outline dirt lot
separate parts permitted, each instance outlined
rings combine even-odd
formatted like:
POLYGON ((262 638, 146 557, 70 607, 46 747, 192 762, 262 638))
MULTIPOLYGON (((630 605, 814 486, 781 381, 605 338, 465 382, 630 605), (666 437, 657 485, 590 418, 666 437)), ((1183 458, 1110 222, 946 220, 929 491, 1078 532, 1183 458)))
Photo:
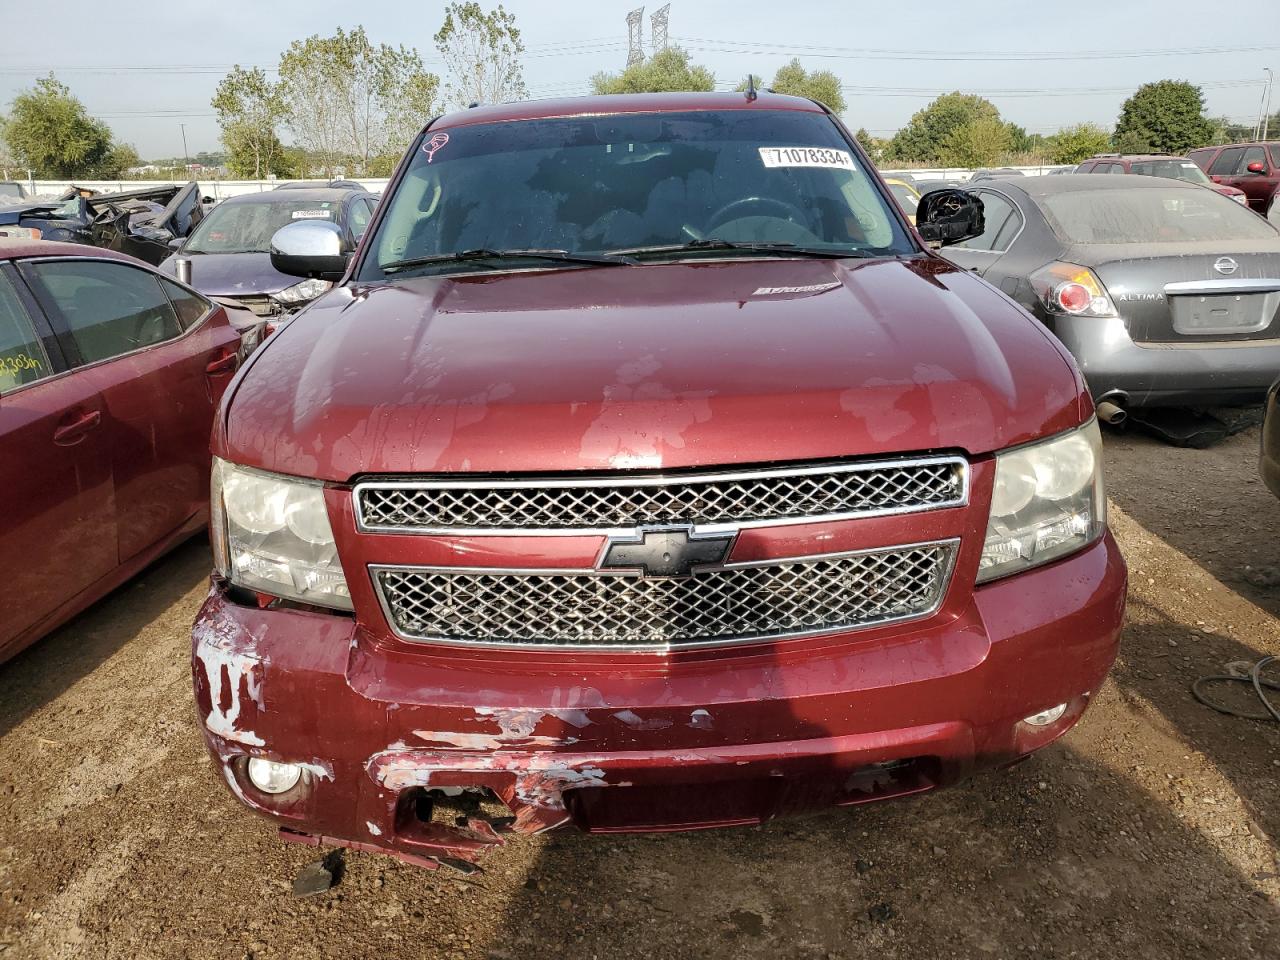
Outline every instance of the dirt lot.
POLYGON ((193 715, 188 668, 188 628, 204 590, 208 546, 192 543, 0 671, 0 955, 7 957, 640 957, 1021 957, 1192 958, 1280 957, 1280 726, 1220 717, 1190 699, 1189 681, 1230 661, 1280 653, 1280 506, 1256 479, 1257 428, 1206 451, 1174 449, 1135 435, 1107 437, 1113 523, 1131 567, 1130 614, 1120 662, 1090 713, 1071 735, 1018 768, 923 798, 732 831, 612 840, 567 834, 519 839, 487 860, 482 876, 427 872, 374 856, 351 853, 342 885, 310 900, 291 897, 290 881, 317 852, 279 844, 266 823, 244 813, 211 777, 193 715))

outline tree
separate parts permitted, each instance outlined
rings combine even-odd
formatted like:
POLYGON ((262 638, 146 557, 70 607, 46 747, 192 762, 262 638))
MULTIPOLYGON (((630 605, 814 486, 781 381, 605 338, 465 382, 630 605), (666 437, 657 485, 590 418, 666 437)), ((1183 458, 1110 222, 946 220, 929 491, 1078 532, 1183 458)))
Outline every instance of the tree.
POLYGON ((130 144, 114 144, 99 165, 88 173, 93 177, 99 179, 115 179, 131 168, 141 166, 142 160, 136 149, 130 144))
POLYGON ((82 103, 51 73, 14 98, 11 111, 0 130, 15 163, 23 170, 31 170, 38 178, 67 179, 85 176, 102 167, 108 160, 112 147, 111 132, 105 124, 89 116, 82 103))
POLYGON ((792 59, 789 63, 780 68, 776 73, 771 87, 775 92, 814 100, 825 105, 836 114, 844 113, 848 106, 842 92, 840 80, 834 73, 825 70, 806 72, 798 59, 792 59))
POLYGON ((501 5, 486 14, 477 2, 453 2, 446 7, 444 23, 433 39, 452 77, 447 91, 454 105, 465 107, 471 103, 499 103, 523 99, 526 95, 520 58, 525 49, 513 14, 507 13, 501 5))
POLYGON ((222 132, 222 140, 230 155, 227 164, 234 175, 260 180, 270 174, 278 174, 283 163, 283 147, 276 132, 288 115, 286 102, 278 84, 273 84, 259 67, 248 71, 237 65, 220 83, 212 101, 222 132))
POLYGON ((595 94, 611 94, 688 91, 709 92, 714 89, 715 77, 706 67, 691 64, 689 54, 678 47, 670 46, 638 64, 628 67, 619 74, 598 73, 590 80, 595 94))
POLYGON ((978 167, 996 164, 1010 151, 1013 141, 1009 126, 997 117, 983 116, 954 128, 946 135, 940 148, 935 156, 944 166, 978 167))
POLYGON ((1060 130, 1050 138, 1049 144, 1051 161, 1056 164, 1077 164, 1088 158, 1107 151, 1111 142, 1111 137, 1106 130, 1093 123, 1081 123, 1060 130))
MULTIPOLYGON (((935 164, 942 162, 944 147, 949 137, 959 129, 980 120, 999 120, 999 112, 991 102, 977 95, 963 94, 957 91, 940 96, 913 116, 907 126, 898 131, 891 143, 891 157, 899 161, 912 161, 935 164)), ((992 128, 983 128, 982 133, 989 136, 992 128)))
POLYGON ((289 128, 327 176, 332 176, 340 163, 350 162, 361 172, 366 171, 373 157, 402 150, 436 108, 439 79, 425 71, 420 55, 412 48, 371 45, 362 26, 348 33, 339 28, 333 37, 314 36, 292 43, 279 62, 280 91, 287 109, 289 128))
POLYGON ((1123 105, 1114 134, 1114 145, 1123 152, 1155 151, 1181 154, 1192 148, 1207 144, 1213 136, 1215 126, 1204 116, 1204 99, 1201 88, 1185 81, 1163 80, 1142 85, 1123 105))
POLYGON ((874 160, 876 156, 876 145, 875 140, 865 128, 859 128, 855 134, 855 139, 862 147, 865 152, 874 160))

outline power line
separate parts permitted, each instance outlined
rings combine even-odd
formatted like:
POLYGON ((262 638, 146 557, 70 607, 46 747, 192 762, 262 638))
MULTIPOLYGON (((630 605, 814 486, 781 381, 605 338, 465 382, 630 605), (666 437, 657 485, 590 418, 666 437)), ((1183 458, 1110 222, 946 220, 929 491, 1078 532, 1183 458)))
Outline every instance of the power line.
POLYGON ((1280 44, 1233 46, 1171 48, 1119 51, 1104 50, 1078 51, 1073 53, 1045 52, 1030 53, 944 50, 928 51, 915 49, 853 48, 769 43, 765 42, 683 37, 675 37, 675 41, 690 50, 757 55, 778 55, 817 58, 848 59, 974 62, 1062 61, 1085 60, 1130 59, 1170 56, 1191 56, 1266 52, 1280 50, 1280 44))

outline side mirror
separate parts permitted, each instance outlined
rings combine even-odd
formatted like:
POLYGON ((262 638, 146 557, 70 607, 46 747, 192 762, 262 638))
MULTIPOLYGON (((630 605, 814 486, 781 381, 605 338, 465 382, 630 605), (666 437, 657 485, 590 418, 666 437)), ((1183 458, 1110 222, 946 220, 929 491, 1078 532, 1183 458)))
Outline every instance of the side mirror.
POLYGON ((301 220, 286 225, 275 232, 270 243, 270 260, 273 268, 281 273, 304 278, 337 281, 345 274, 350 255, 344 251, 342 233, 336 225, 318 220, 301 220))
POLYGON ((185 241, 186 237, 175 237, 170 238, 167 243, 167 247, 171 250, 176 252, 180 249, 185 241))
POLYGON ((1266 174, 1266 165, 1258 161, 1248 163, 1246 169, 1249 173, 1256 174, 1266 174))
POLYGON ((985 229, 984 206, 982 200, 976 195, 960 189, 939 189, 925 194, 919 202, 916 213, 917 230, 927 242, 947 246, 981 235, 985 229))

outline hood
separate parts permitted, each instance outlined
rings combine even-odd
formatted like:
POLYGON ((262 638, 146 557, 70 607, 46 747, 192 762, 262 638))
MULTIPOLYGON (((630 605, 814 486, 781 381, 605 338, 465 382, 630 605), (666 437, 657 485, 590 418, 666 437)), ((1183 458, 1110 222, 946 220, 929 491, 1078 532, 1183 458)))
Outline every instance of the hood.
POLYGON ((0 206, 0 224, 15 224, 26 218, 36 216, 45 215, 57 209, 61 204, 57 202, 21 202, 0 206))
POLYGON ((978 278, 934 257, 904 261, 746 260, 427 278, 335 289, 318 300, 267 342, 241 376, 214 441, 216 453, 237 462, 289 474, 343 482, 363 473, 518 472, 676 468, 960 449, 976 455, 1072 427, 1089 415, 1088 397, 1066 353, 1023 310, 978 278))
POLYGON ((192 287, 208 296, 235 297, 275 293, 299 282, 299 278, 280 273, 271 266, 269 253, 188 254, 181 251, 164 259, 159 270, 170 276, 177 275, 173 261, 178 257, 186 257, 192 261, 192 287))

